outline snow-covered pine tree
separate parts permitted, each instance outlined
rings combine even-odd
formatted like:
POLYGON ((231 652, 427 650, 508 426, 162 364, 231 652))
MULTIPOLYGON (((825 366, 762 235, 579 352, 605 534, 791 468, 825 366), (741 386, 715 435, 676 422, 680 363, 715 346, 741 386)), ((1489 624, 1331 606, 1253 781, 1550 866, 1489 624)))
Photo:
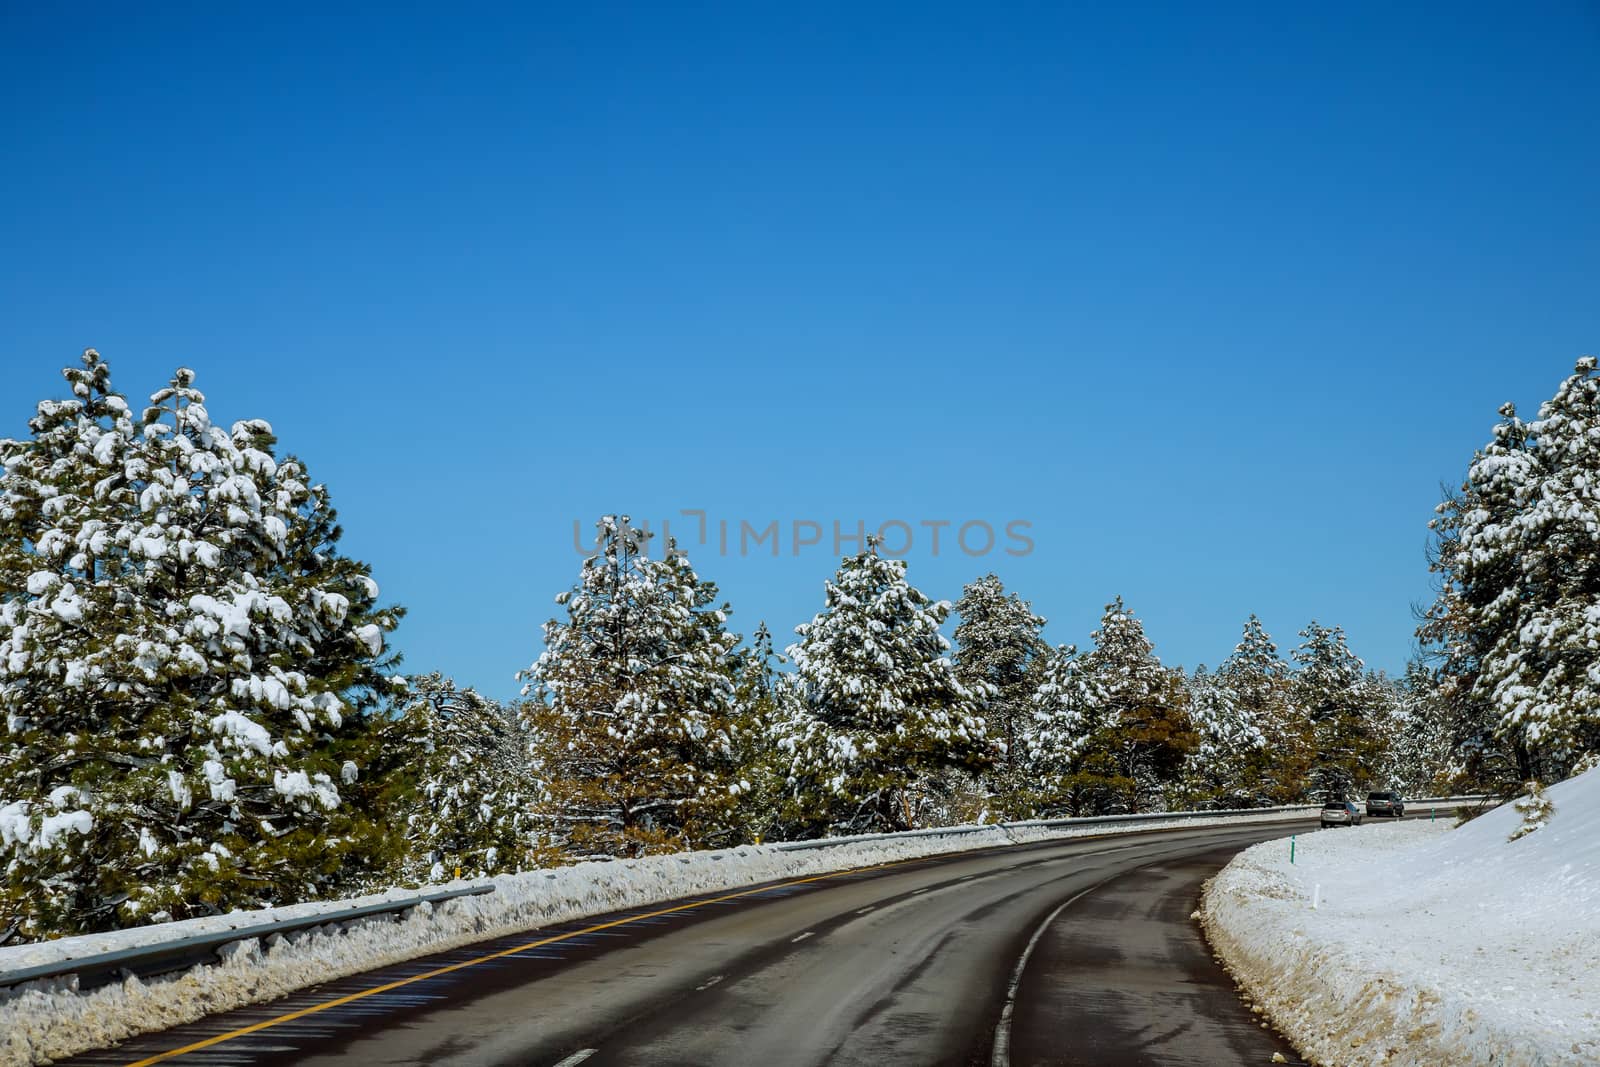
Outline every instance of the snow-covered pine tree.
POLYGON ((1531 780, 1525 784, 1525 795, 1513 803, 1513 807, 1523 819, 1517 828, 1508 837, 1508 841, 1514 842, 1548 825, 1555 813, 1554 805, 1545 792, 1542 783, 1536 780, 1531 780))
POLYGON ((401 611, 377 606, 378 591, 366 565, 337 554, 338 528, 324 487, 311 484, 298 460, 277 460, 270 426, 259 420, 240 421, 229 432, 212 424, 190 370, 180 369, 136 426, 103 361, 92 349, 66 376, 75 399, 42 402, 29 439, 0 443, 0 589, 0 698, 8 723, 0 760, 0 853, 7 875, 3 909, 25 937, 110 928, 146 921, 308 899, 353 888, 389 869, 402 844, 376 807, 385 787, 370 776, 387 765, 375 709, 391 683, 383 641, 401 611))
POLYGON ((1381 734, 1372 705, 1373 700, 1362 661, 1349 650, 1342 628, 1322 626, 1313 620, 1299 635, 1306 640, 1292 653, 1298 669, 1294 677, 1294 704, 1312 732, 1313 755, 1306 782, 1316 798, 1331 795, 1347 797, 1367 785, 1381 755, 1381 734))
POLYGON ((939 631, 951 608, 947 601, 933 602, 906 581, 906 562, 879 556, 877 540, 871 537, 864 552, 844 559, 833 580, 826 584, 825 607, 812 621, 795 628, 800 640, 787 650, 796 667, 801 698, 799 713, 784 744, 792 756, 789 785, 798 816, 814 829, 845 833, 902 830, 918 825, 927 811, 946 803, 951 772, 982 773, 996 756, 975 694, 960 681, 948 656, 949 643, 939 631))
POLYGON ((1475 455, 1460 491, 1447 494, 1429 525, 1435 539, 1430 551, 1430 570, 1438 576, 1438 593, 1417 631, 1426 653, 1438 664, 1439 695, 1450 710, 1453 779, 1465 785, 1478 784, 1511 796, 1539 772, 1547 775, 1521 729, 1503 730, 1492 696, 1493 684, 1481 684, 1484 665, 1514 652, 1520 638, 1522 605, 1529 592, 1523 588, 1519 523, 1524 504, 1536 493, 1540 477, 1528 426, 1518 417, 1513 404, 1500 407, 1501 422, 1494 427, 1492 440, 1475 455))
POLYGON ((1408 664, 1406 676, 1397 684, 1391 723, 1392 738, 1385 770, 1388 778, 1407 795, 1442 795, 1462 791, 1452 782, 1451 707, 1441 696, 1436 674, 1418 658, 1408 664))
POLYGON ((1524 455, 1533 463, 1516 468, 1514 519, 1503 524, 1477 514, 1466 515, 1461 535, 1464 551, 1515 560, 1514 601, 1497 600, 1466 622, 1493 631, 1495 639, 1482 655, 1473 690, 1492 706, 1497 733, 1524 753, 1530 768, 1554 779, 1566 776, 1583 755, 1600 749, 1600 565, 1600 380, 1595 377, 1596 359, 1585 356, 1527 428, 1529 442, 1524 455))
POLYGON ((1218 669, 1215 682, 1226 691, 1230 713, 1237 725, 1237 736, 1253 751, 1244 757, 1240 796, 1250 795, 1268 803, 1288 804, 1303 797, 1312 754, 1309 723, 1291 708, 1291 671, 1258 618, 1253 613, 1245 622, 1239 643, 1218 669))
POLYGON ((793 713, 792 687, 775 666, 786 661, 776 653, 769 628, 762 621, 747 646, 738 651, 734 666, 735 702, 734 761, 737 771, 739 840, 757 841, 780 839, 784 831, 783 813, 788 761, 778 744, 793 713))
POLYGON ((1370 710, 1375 736, 1373 750, 1370 757, 1368 781, 1371 788, 1402 788, 1400 763, 1405 745, 1403 738, 1408 726, 1409 705, 1404 681, 1391 678, 1384 670, 1368 670, 1364 682, 1365 702, 1370 710))
POLYGON ((1027 741, 1031 787, 1026 795, 1030 817, 1075 816, 1113 810, 1135 783, 1122 777, 1101 742, 1109 711, 1106 696, 1073 645, 1062 645, 1045 654, 1040 680, 1030 699, 1032 719, 1027 741))
POLYGON ((31 439, 0 441, 0 692, 7 730, 0 742, 0 859, 6 882, 0 900, 0 942, 112 927, 133 875, 108 880, 97 868, 110 856, 126 867, 127 844, 107 817, 103 782, 154 762, 147 755, 126 752, 119 698, 103 682, 121 674, 128 655, 113 643, 122 625, 118 588, 131 568, 116 535, 138 511, 137 493, 119 474, 135 446, 136 427, 125 399, 111 388, 109 366, 92 350, 83 356, 83 367, 63 370, 73 398, 42 401, 30 423, 31 439))
POLYGON ((1046 620, 1034 614, 1029 604, 1014 593, 1008 595, 997 575, 990 574, 966 586, 955 607, 960 620, 955 629, 955 665, 958 678, 974 693, 988 693, 984 706, 989 735, 1001 746, 1001 755, 985 782, 994 808, 1012 817, 1021 817, 1027 777, 1027 742, 1032 712, 1031 699, 1040 682, 1040 666, 1050 649, 1040 635, 1046 620))
POLYGON ((409 774, 417 783, 404 812, 408 838, 406 873, 410 880, 438 881, 455 876, 480 877, 517 871, 539 865, 541 842, 533 812, 542 799, 542 787, 531 772, 528 759, 530 738, 522 717, 470 688, 458 689, 452 680, 437 673, 412 677, 402 703, 404 717, 413 721, 415 754, 409 762, 409 774))
POLYGON ((1084 659, 1084 668, 1104 698, 1103 726, 1096 743, 1111 760, 1121 778, 1131 783, 1121 801, 1128 811, 1148 810, 1165 802, 1165 792, 1176 783, 1186 758, 1199 742, 1188 712, 1182 672, 1162 666, 1140 622, 1119 598, 1107 606, 1099 629, 1092 635, 1096 646, 1084 659))
POLYGON ((534 755, 549 798, 545 810, 553 836, 573 855, 631 855, 726 843, 738 834, 738 789, 733 743, 735 649, 739 638, 726 630, 727 605, 716 606, 717 586, 700 578, 670 540, 659 559, 648 555, 648 534, 622 515, 601 518, 597 554, 584 562, 577 585, 556 597, 567 616, 544 624, 545 651, 521 676, 528 701, 522 708, 534 736, 534 755))
POLYGON ((1260 768, 1267 742, 1248 707, 1237 700, 1234 691, 1221 676, 1210 674, 1202 663, 1187 680, 1189 714, 1199 739, 1185 764, 1184 783, 1187 796, 1193 804, 1224 808, 1240 808, 1260 805, 1260 768))

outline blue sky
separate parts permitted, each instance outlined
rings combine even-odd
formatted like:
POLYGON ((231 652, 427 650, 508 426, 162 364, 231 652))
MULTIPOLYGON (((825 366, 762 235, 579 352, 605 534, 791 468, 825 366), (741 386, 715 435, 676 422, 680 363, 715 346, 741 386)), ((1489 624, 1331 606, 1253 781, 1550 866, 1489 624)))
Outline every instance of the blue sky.
POLYGON ((1218 663, 1253 610, 1287 651, 1308 619, 1343 625, 1369 664, 1399 671, 1412 650, 1411 604, 1429 597, 1425 527, 1442 481, 1456 481, 1507 399, 1534 408, 1600 339, 1600 89, 1600 8, 1578 2, 1525 5, 828 5, 439 7, 432 12, 95 8, 0 10, 5 161, 0 176, 0 434, 16 436, 83 346, 100 348, 123 392, 147 395, 179 364, 194 366, 217 418, 264 417, 333 491, 347 547, 411 613, 398 635, 409 663, 507 697, 577 566, 571 526, 617 509, 656 523, 701 508, 714 526, 691 556, 732 602, 739 631, 766 619, 780 637, 816 611, 834 565, 831 524, 907 522, 912 580, 937 598, 992 569, 1050 619, 1049 638, 1085 644, 1105 602, 1123 594, 1171 664, 1218 663), (967 556, 945 539, 935 557, 923 522, 1029 522, 1032 553, 967 556), (739 521, 782 529, 781 556, 738 554, 739 521), (823 544, 792 551, 794 521, 822 523, 823 544), (734 525, 729 555, 717 552, 715 520, 734 525))

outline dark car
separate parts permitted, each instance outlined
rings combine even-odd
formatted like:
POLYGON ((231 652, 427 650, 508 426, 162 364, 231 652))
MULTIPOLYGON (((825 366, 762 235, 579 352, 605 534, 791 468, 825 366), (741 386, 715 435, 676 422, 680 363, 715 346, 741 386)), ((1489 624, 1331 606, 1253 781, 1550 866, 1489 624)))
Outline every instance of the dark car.
POLYGON ((1403 817, 1405 809, 1403 799, 1398 793, 1390 791, 1375 791, 1368 794, 1366 805, 1366 814, 1375 817, 1382 816, 1403 817))
POLYGON ((1329 800, 1324 804, 1320 813, 1320 827, 1325 828, 1336 826, 1359 826, 1362 820, 1362 815, 1354 803, 1342 800, 1329 800))

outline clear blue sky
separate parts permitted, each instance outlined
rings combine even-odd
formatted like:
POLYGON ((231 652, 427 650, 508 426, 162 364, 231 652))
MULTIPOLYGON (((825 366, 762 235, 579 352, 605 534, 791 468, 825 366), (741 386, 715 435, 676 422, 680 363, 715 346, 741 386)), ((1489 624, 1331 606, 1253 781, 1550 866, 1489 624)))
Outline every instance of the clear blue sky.
POLYGON ((656 521, 696 507, 735 524, 730 556, 690 544, 700 572, 720 583, 743 633, 765 618, 781 638, 820 607, 834 520, 912 524, 911 578, 937 598, 990 569, 1035 603, 1053 641, 1085 643, 1106 600, 1123 594, 1171 664, 1217 663, 1253 610, 1287 651, 1308 619, 1343 625, 1369 664, 1399 671, 1412 648, 1411 604, 1429 597, 1425 527, 1442 481, 1456 481, 1506 399, 1534 407, 1587 351, 1600 354, 1600 7, 1568 4, 977 5, 436 6, 431 13, 290 14, 278 5, 222 12, 7 5, 1 13, 0 434, 15 436, 84 345, 104 352, 124 393, 147 395, 180 363, 193 366, 218 418, 265 417, 331 488, 355 554, 411 613, 398 635, 409 663, 507 697, 578 564, 571 524, 613 509, 656 521), (923 520, 1031 522, 1031 555, 932 553, 923 520), (781 558, 737 555, 738 520, 784 524, 781 558), (791 553, 791 522, 821 521, 824 544, 791 553))

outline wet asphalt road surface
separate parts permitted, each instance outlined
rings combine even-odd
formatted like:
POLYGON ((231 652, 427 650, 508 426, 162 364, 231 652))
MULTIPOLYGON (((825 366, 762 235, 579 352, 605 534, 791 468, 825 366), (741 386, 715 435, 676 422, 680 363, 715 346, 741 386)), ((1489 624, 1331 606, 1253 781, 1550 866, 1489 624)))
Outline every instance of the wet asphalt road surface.
POLYGON ((1266 1065, 1276 1051, 1298 1064, 1294 1050, 1248 1011, 1191 920, 1202 882, 1248 844, 1309 830, 1315 823, 1282 821, 1264 825, 1132 833, 962 854, 772 886, 670 912, 662 904, 523 933, 356 976, 65 1061, 75 1065, 167 1062, 193 1067, 300 1064, 648 1066, 948 1065, 1266 1065), (353 994, 508 949, 512 954, 335 1005, 353 994))

